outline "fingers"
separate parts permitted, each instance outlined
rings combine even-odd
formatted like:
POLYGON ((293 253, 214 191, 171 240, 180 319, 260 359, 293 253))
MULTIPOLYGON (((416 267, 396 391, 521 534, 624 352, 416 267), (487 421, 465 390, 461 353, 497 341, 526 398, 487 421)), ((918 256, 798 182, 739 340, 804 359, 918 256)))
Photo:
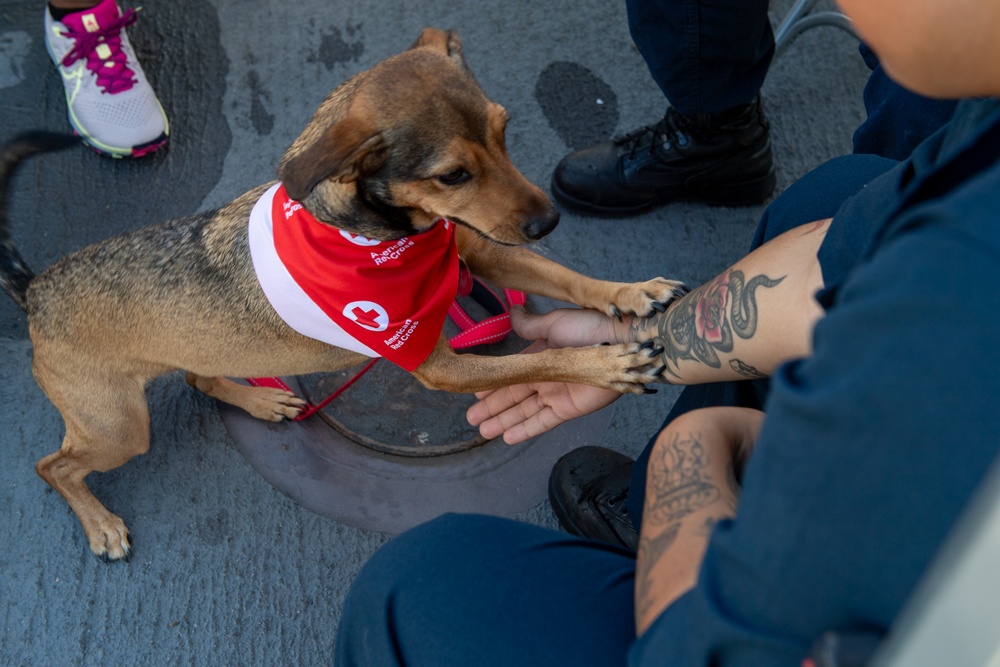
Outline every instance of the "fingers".
POLYGON ((533 394, 514 406, 484 421, 479 428, 482 436, 491 439, 502 435, 505 443, 512 445, 524 442, 551 430, 566 421, 557 416, 553 409, 544 403, 539 394, 533 394))
POLYGON ((538 398, 538 411, 523 421, 509 428, 504 434, 504 442, 511 445, 520 443, 548 432, 569 421, 559 416, 554 409, 547 405, 538 398))
MULTIPOLYGON (((515 385, 488 392, 481 392, 476 396, 481 399, 467 410, 467 419, 472 426, 478 426, 486 421, 503 413, 518 405, 522 401, 535 393, 534 389, 528 385, 515 385)), ((496 437, 484 435, 486 437, 496 437)))
POLYGON ((501 436, 507 444, 517 444, 550 430, 565 420, 560 420, 530 385, 517 385, 512 387, 496 390, 469 408, 467 412, 467 419, 471 425, 478 426, 480 434, 486 438, 491 439, 501 436))

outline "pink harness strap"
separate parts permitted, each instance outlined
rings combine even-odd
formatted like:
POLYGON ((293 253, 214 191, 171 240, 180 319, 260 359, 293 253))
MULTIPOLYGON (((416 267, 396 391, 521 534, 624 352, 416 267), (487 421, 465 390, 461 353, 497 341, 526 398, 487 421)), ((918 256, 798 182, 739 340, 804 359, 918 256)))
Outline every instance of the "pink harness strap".
POLYGON ((482 344, 495 343, 504 339, 511 331, 508 306, 520 306, 526 304, 526 294, 522 291, 503 289, 503 300, 484 283, 474 277, 463 264, 459 276, 458 295, 463 296, 470 296, 490 312, 491 316, 478 323, 473 320, 460 305, 457 299, 449 307, 448 314, 461 330, 459 334, 451 338, 449 342, 454 349, 461 349, 482 344))
MULTIPOLYGON (((526 295, 523 291, 503 289, 504 299, 502 299, 484 283, 477 278, 462 263, 459 277, 458 296, 471 296, 492 315, 477 323, 462 307, 456 299, 449 308, 448 314, 462 331, 448 340, 453 349, 462 349, 478 345, 498 342, 504 339, 512 330, 510 323, 509 306, 518 306, 526 304, 526 295)), ((329 396, 315 406, 310 405, 293 420, 299 421, 313 415, 334 400, 371 369, 381 357, 374 357, 361 370, 329 396)), ((257 387, 267 387, 280 389, 294 393, 288 385, 279 377, 264 377, 262 378, 246 378, 250 385, 257 387)))

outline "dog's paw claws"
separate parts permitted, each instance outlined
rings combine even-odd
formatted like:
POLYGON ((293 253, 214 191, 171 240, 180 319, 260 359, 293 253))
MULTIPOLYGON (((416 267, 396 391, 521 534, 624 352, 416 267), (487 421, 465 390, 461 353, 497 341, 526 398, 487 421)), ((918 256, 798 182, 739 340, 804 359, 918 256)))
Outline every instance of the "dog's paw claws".
POLYGON ((658 313, 663 313, 672 302, 687 292, 687 288, 682 283, 662 278, 655 278, 643 283, 633 283, 625 284, 619 291, 612 307, 612 314, 619 313, 625 313, 649 319, 658 313))
POLYGON ((612 315, 620 322, 624 321, 623 320, 623 316, 621 311, 616 305, 612 305, 610 310, 612 315))
POLYGON ((308 405, 303 400, 300 405, 283 404, 274 406, 273 421, 292 421, 301 415, 305 410, 308 405))
POLYGON ((639 394, 657 393, 656 389, 648 385, 665 382, 662 374, 666 369, 666 364, 656 362, 663 350, 654 338, 641 343, 637 342, 622 346, 617 356, 619 365, 617 371, 617 376, 609 382, 608 387, 622 393, 639 394))
POLYGON ((655 341, 655 339, 650 339, 643 342, 639 347, 639 349, 645 351, 648 358, 656 358, 664 352, 664 348, 655 341))

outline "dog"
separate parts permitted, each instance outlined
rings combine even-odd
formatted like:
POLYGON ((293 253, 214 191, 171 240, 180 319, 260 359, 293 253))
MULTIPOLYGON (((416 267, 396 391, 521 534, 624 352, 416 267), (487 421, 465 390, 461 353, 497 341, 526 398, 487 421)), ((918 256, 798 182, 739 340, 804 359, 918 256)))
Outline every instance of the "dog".
MULTIPOLYGON (((127 559, 131 551, 128 528, 89 491, 84 478, 93 471, 108 471, 149 450, 149 414, 144 387, 151 378, 180 369, 193 387, 264 420, 284 420, 300 414, 305 403, 287 391, 239 384, 227 377, 261 377, 335 371, 358 364, 365 354, 302 334, 281 318, 258 278, 248 229, 257 202, 280 185, 292 203, 277 211, 307 212, 320 227, 371 243, 390 242, 393 247, 442 229, 472 273, 499 286, 526 291, 614 315, 652 316, 683 291, 680 283, 659 278, 642 283, 616 283, 587 278, 521 247, 552 232, 560 216, 547 196, 516 169, 507 155, 504 138, 507 112, 486 97, 465 64, 458 34, 427 28, 412 47, 347 80, 327 97, 278 163, 279 182, 259 186, 217 210, 142 228, 75 251, 34 277, 11 243, 6 207, 12 175, 28 155, 63 148, 78 141, 44 133, 29 134, 8 144, 0 165, 0 284, 27 313, 35 379, 65 420, 65 438, 59 450, 39 460, 35 471, 67 500, 82 525, 93 553, 108 561, 127 559)), ((662 368, 653 342, 599 346, 495 357, 455 353, 439 331, 411 372, 427 388, 468 393, 535 381, 568 381, 633 393, 649 392, 648 383, 661 381, 662 368)))

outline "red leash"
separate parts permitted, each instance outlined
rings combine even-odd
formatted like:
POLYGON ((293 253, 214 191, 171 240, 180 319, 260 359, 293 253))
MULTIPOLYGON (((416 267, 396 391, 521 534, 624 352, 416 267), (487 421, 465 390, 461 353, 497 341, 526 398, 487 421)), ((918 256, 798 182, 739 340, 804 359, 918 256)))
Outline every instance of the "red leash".
MULTIPOLYGON (((315 414, 339 396, 364 375, 381 357, 374 357, 362 369, 324 400, 314 406, 307 404, 305 410, 292 420, 299 421, 315 414)), ((248 383, 256 387, 267 387, 281 389, 293 393, 295 392, 279 377, 266 377, 264 378, 247 378, 248 383)))
MULTIPOLYGON (((503 289, 503 300, 484 283, 472 275, 463 263, 460 270, 458 292, 458 296, 469 296, 485 308, 491 315, 478 323, 460 306, 457 297, 449 309, 448 314, 462 331, 449 340, 453 349, 461 349, 479 345, 498 342, 504 339, 512 330, 510 323, 509 306, 522 305, 526 304, 526 294, 522 291, 503 289)), ((306 409, 293 420, 300 421, 316 413, 337 398, 374 366, 381 357, 374 357, 361 370, 329 396, 315 406, 307 405, 306 409)), ((276 388, 294 393, 288 385, 279 377, 246 378, 252 386, 276 388)))

